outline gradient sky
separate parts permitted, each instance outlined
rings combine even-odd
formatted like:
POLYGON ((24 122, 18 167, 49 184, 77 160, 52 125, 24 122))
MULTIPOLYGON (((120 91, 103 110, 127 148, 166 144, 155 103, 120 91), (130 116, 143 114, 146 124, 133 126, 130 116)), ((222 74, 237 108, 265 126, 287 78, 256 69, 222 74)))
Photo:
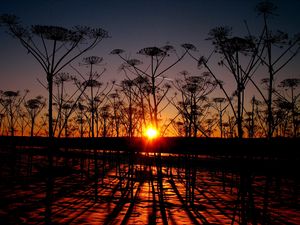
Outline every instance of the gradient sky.
MULTIPOLYGON (((140 48, 152 46, 161 46, 168 43, 179 49, 181 43, 191 43, 198 47, 202 55, 208 55, 212 48, 209 41, 205 40, 210 29, 217 26, 226 25, 231 26, 235 35, 245 35, 246 31, 243 20, 247 20, 250 28, 253 32, 261 27, 260 19, 254 9, 258 1, 251 0, 131 0, 24 0, 0 0, 0 13, 11 13, 20 17, 24 24, 28 25, 35 24, 71 27, 75 25, 85 25, 105 28, 113 38, 104 40, 94 51, 85 56, 94 55, 103 57, 108 70, 105 75, 105 79, 109 80, 116 79, 124 79, 123 74, 116 72, 121 62, 117 56, 108 55, 110 51, 116 48, 122 48, 133 56, 140 48)), ((26 50, 22 48, 17 40, 13 39, 0 28, 0 90, 19 90, 30 89, 33 95, 47 93, 42 86, 37 82, 37 78, 45 82, 45 75, 42 70, 32 56, 26 54, 26 50)), ((273 18, 272 26, 292 34, 300 32, 300 0, 278 0, 274 3, 278 6, 278 17, 273 18)), ((288 71, 284 71, 291 77, 300 77, 299 66, 299 55, 290 66, 288 71)), ((185 69, 190 70, 181 66, 178 71, 185 69)), ((193 68, 195 64, 190 60, 193 68)))

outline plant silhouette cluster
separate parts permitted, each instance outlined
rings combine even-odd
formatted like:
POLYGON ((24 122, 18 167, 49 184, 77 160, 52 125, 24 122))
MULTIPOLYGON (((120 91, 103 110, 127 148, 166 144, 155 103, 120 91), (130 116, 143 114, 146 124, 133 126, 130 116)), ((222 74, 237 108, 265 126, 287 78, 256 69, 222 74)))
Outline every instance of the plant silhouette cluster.
POLYGON ((262 30, 256 35, 252 34, 246 22, 245 24, 248 31, 246 35, 234 36, 231 28, 227 26, 215 27, 209 31, 207 40, 212 42, 212 53, 208 56, 201 55, 194 44, 185 43, 178 49, 169 44, 161 47, 155 46, 146 47, 137 51, 137 58, 129 57, 124 49, 113 49, 110 54, 116 55, 122 61, 119 69, 124 75, 124 80, 107 83, 101 82, 106 70, 102 64, 104 59, 98 56, 84 56, 90 50, 111 36, 101 28, 93 28, 82 26, 76 26, 70 29, 56 26, 33 25, 29 28, 23 25, 17 16, 4 14, 0 18, 0 23, 9 34, 17 40, 40 65, 45 73, 46 83, 40 82, 48 92, 48 97, 38 96, 32 99, 27 99, 27 92, 22 94, 18 91, 4 90, 0 92, 0 135, 20 135, 62 137, 99 137, 142 136, 146 127, 151 125, 159 130, 161 136, 209 137, 251 137, 265 137, 270 138, 275 136, 292 137, 299 137, 299 103, 299 78, 280 78, 280 73, 298 55, 300 44, 299 34, 291 38, 283 31, 274 31, 269 24, 269 18, 275 15, 277 7, 269 1, 261 1, 255 9, 262 19, 262 30), (191 60, 199 70, 198 74, 192 74, 184 68, 175 79, 167 77, 177 66, 184 66, 182 60, 191 60), (231 75, 235 83, 235 90, 229 94, 221 75, 214 71, 216 66, 223 68, 225 72, 231 75), (245 93, 250 86, 255 89, 258 94, 247 100, 245 93), (71 63, 83 57, 79 67, 72 66, 71 63), (258 74, 265 74, 260 83, 257 82, 258 74), (215 96, 215 90, 220 90, 223 95, 215 96), (218 59, 218 64, 214 66, 213 58, 218 59), (72 68, 72 72, 66 72, 67 67, 72 68), (84 72, 81 66, 88 69, 84 72))

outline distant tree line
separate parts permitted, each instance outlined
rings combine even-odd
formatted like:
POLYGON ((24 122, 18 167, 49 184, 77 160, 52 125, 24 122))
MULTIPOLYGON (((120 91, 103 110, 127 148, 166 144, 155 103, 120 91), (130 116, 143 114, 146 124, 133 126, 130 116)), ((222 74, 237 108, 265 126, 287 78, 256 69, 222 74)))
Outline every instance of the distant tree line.
POLYGON ((253 35, 246 21, 247 35, 233 35, 232 29, 226 26, 213 28, 209 31, 207 40, 212 42, 212 53, 207 56, 201 55, 194 44, 184 43, 177 49, 171 45, 145 47, 139 50, 136 57, 128 57, 124 49, 115 49, 110 52, 120 59, 119 71, 124 75, 123 80, 103 83, 106 70, 102 63, 104 59, 98 56, 83 56, 110 35, 103 29, 77 26, 71 29, 61 27, 34 25, 29 28, 23 25, 16 16, 4 14, 0 16, 0 23, 12 37, 16 38, 34 59, 38 62, 45 72, 46 83, 40 82, 48 92, 48 96, 38 96, 34 98, 28 98, 28 91, 0 90, 0 135, 16 135, 62 137, 125 137, 143 136, 145 129, 149 126, 155 127, 164 136, 241 138, 274 137, 299 137, 300 131, 300 107, 299 74, 294 74, 294 78, 280 78, 281 73, 298 54, 300 46, 300 34, 291 36, 282 31, 274 31, 269 24, 269 19, 275 14, 276 6, 269 1, 262 1, 256 5, 256 10, 262 19, 261 31, 253 35), (216 67, 224 68, 224 73, 230 74, 235 82, 235 89, 231 94, 226 88, 226 83, 221 78, 223 74, 216 72, 216 67), (194 62, 198 72, 191 73, 184 67, 183 60, 194 62), (259 94, 246 98, 245 93, 249 86, 259 94), (182 67, 175 79, 167 77, 177 67, 182 67), (81 58, 80 67, 70 64, 81 58), (261 83, 257 82, 258 74, 264 74, 265 78, 261 79, 261 83), (215 94, 217 90, 223 94, 215 94), (214 64, 216 58, 219 64, 214 64))

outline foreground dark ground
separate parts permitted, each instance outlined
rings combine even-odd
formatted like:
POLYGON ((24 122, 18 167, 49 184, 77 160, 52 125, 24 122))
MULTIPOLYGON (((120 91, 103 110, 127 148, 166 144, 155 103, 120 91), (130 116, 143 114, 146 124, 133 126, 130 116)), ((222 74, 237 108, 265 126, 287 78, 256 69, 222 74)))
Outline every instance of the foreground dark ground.
POLYGON ((296 151, 300 140, 280 139, 271 143, 261 140, 243 142, 234 140, 225 141, 212 139, 208 140, 165 139, 159 143, 136 139, 132 141, 125 139, 100 139, 95 143, 90 140, 80 141, 76 139, 57 141, 52 145, 51 156, 53 162, 50 167, 46 139, 24 139, 0 137, 0 171, 0 224, 162 224, 300 224, 299 201, 299 155, 296 151))

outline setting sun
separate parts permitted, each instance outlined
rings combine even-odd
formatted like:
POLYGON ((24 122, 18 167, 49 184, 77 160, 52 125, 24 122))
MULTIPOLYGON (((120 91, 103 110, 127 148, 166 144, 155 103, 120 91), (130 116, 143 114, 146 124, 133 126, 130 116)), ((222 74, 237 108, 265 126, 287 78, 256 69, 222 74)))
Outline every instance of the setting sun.
POLYGON ((147 129, 145 133, 145 135, 146 135, 148 139, 153 139, 157 137, 158 136, 158 132, 155 128, 151 127, 147 128, 147 129))

